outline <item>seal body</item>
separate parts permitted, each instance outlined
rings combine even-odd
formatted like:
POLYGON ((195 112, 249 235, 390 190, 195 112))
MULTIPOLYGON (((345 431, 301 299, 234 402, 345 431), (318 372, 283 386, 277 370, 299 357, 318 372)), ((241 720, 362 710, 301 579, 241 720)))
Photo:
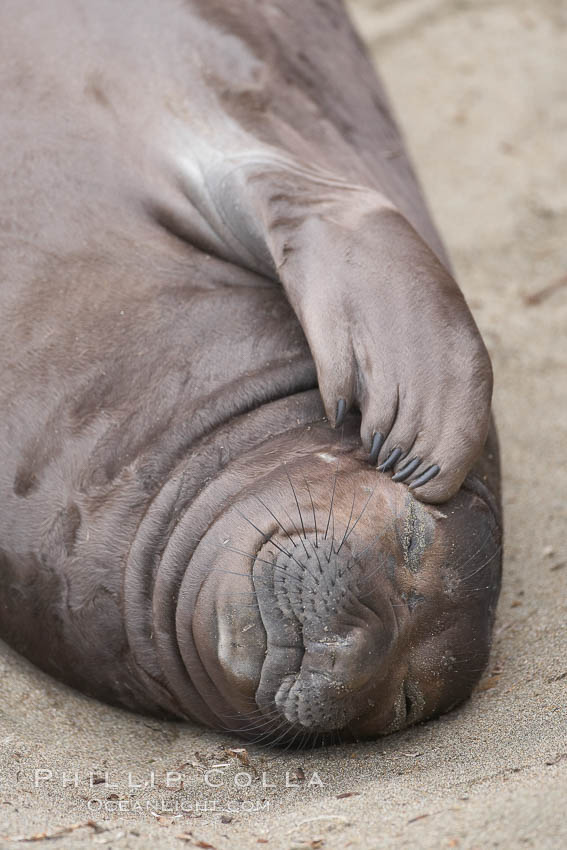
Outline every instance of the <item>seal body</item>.
POLYGON ((442 322, 465 347, 457 369, 479 412, 485 408, 489 367, 421 194, 381 87, 339 3, 276 4, 202 2, 36 3, 4 3, 0 16, 8 56, 0 73, 2 110, 0 236, 3 276, 0 291, 0 636, 38 665, 89 694, 133 709, 189 719, 263 740, 310 743, 335 734, 374 737, 446 710, 468 696, 486 663, 500 579, 501 528, 497 437, 481 417, 449 434, 450 393, 435 426, 419 399, 430 374, 457 386, 426 331, 406 340, 396 356, 378 331, 417 308, 426 327, 442 322), (381 388, 398 364, 397 414, 388 428, 371 425, 389 403, 381 388), (419 467, 428 445, 437 445, 448 462, 419 467), (424 430, 412 435, 403 420, 422 410, 424 430), (376 266, 388 273, 383 290, 366 282, 376 266), (429 374, 410 358, 429 345, 429 374), (422 491, 407 489, 404 469, 412 465, 422 491), (402 376, 408 370, 421 379, 405 391, 402 376), (375 307, 377 329, 369 323, 365 305, 375 307))

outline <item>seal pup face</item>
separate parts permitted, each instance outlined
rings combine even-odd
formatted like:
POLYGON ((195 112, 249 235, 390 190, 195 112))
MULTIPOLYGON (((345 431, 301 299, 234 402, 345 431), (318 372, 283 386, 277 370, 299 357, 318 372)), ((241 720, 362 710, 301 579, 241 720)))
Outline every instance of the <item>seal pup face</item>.
POLYGON ((233 529, 223 542, 224 554, 201 588, 193 619, 193 636, 197 650, 224 699, 234 707, 234 714, 224 714, 223 724, 257 740, 309 746, 327 740, 374 737, 392 732, 447 710, 468 696, 487 662, 495 601, 499 592, 499 527, 489 507, 474 493, 463 490, 440 510, 419 502, 401 485, 348 457, 339 473, 316 457, 308 469, 290 466, 269 492, 249 494, 224 517, 233 529))

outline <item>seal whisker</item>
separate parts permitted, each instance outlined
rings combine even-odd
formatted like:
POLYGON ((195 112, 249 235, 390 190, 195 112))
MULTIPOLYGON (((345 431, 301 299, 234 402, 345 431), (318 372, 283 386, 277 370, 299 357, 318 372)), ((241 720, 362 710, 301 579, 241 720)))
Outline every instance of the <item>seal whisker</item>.
POLYGON ((325 532, 324 538, 326 541, 327 537, 328 531, 332 513, 335 493, 339 466, 339 462, 337 460, 337 464, 335 472, 331 499, 328 518, 326 527, 325 532))
MULTIPOLYGON (((277 564, 258 557, 257 555, 237 549, 234 547, 230 547, 220 544, 218 544, 220 548, 240 554, 260 563, 270 566, 275 570, 278 570, 284 573, 288 579, 292 579, 300 582, 300 578, 288 573, 284 568, 277 564)), ((216 567, 214 569, 246 577, 251 577, 251 574, 245 573, 239 573, 216 567)), ((255 579, 264 579, 260 576, 255 576, 255 579)))
POLYGON ((225 714, 224 717, 229 720, 234 719, 249 720, 247 719, 253 720, 258 719, 263 720, 264 716, 262 712, 257 705, 254 708, 244 712, 236 712, 233 714, 225 714))
POLYGON ((315 730, 311 733, 312 739, 310 746, 313 748, 317 745, 321 746, 323 743, 323 736, 321 732, 315 730))
MULTIPOLYGON (((302 581, 296 576, 290 576, 287 572, 284 577, 276 576, 269 579, 261 576, 255 576, 254 579, 261 581, 269 581, 274 584, 278 584, 285 585, 289 580, 302 581)), ((265 595, 266 589, 263 588, 246 591, 232 593, 232 598, 245 597, 254 597, 257 601, 260 597, 260 594, 265 595)), ((301 586, 302 591, 316 594, 316 588, 312 587, 305 588, 303 584, 301 586)), ((234 574, 252 578, 251 574, 237 573, 231 573, 234 574)), ((228 572, 221 568, 213 567, 213 571, 228 572)), ((256 602, 247 607, 254 607, 256 602)))
POLYGON ((287 752, 293 747, 298 736, 301 736, 300 741, 302 740, 304 733, 305 735, 305 730, 299 728, 292 739, 288 741, 285 747, 284 751, 287 752))
POLYGON ((307 730, 302 740, 299 748, 305 750, 310 749, 314 749, 321 741, 321 735, 319 731, 315 730, 307 730))
POLYGON ((493 537, 492 531, 489 529, 482 542, 475 552, 471 555, 456 568, 457 570, 461 570, 477 556, 482 550, 490 538, 493 537))
MULTIPOLYGON (((384 568, 384 562, 382 559, 378 564, 374 570, 367 576, 364 576, 364 581, 368 582, 384 568)), ((374 590, 371 586, 367 591, 363 592, 360 589, 357 595, 357 599, 359 600, 363 599, 374 590)))
POLYGON ((268 712, 265 712, 265 717, 269 719, 269 724, 265 724, 268 729, 268 733, 273 736, 278 735, 278 738, 272 738, 272 743, 277 743, 285 738, 290 732, 290 723, 281 710, 274 702, 268 712), (277 721, 274 726, 273 721, 277 721))
POLYGON ((224 714, 219 723, 221 729, 233 735, 238 734, 247 738, 253 745, 265 750, 272 747, 285 739, 290 730, 286 727, 288 721, 276 710, 265 716, 258 708, 254 711, 229 714, 224 714), (236 724, 230 721, 237 721, 236 724))
POLYGON ((277 719, 279 725, 282 719, 281 713, 275 704, 267 710, 258 708, 256 709, 259 719, 262 720, 265 726, 267 725, 267 721, 272 721, 277 719))
POLYGON ((285 733, 281 735, 276 744, 277 745, 283 746, 283 752, 288 752, 299 733, 297 730, 291 740, 285 733))
POLYGON ((298 737, 300 737, 300 741, 302 740, 303 736, 307 730, 303 727, 299 726, 292 738, 288 740, 284 749, 284 752, 288 752, 292 747, 297 749, 297 745, 295 743, 298 737))
POLYGON ((459 583, 461 584, 466 581, 467 581, 478 573, 494 560, 495 557, 501 553, 503 547, 501 543, 492 555, 470 574, 462 578, 459 583))
POLYGON ((336 553, 338 555, 346 539, 352 518, 353 515, 356 496, 356 491, 353 491, 353 498, 349 518, 345 530, 343 537, 339 546, 336 553))
POLYGON ((318 531, 317 527, 316 514, 314 506, 314 503, 311 491, 309 485, 305 476, 304 477, 304 482, 309 494, 312 510, 314 523, 315 541, 315 548, 318 548, 318 531))
MULTIPOLYGON (((385 559, 379 559, 377 565, 373 571, 366 576, 363 577, 364 581, 368 582, 384 568, 385 563, 385 559)), ((365 593, 361 593, 360 598, 361 598, 371 592, 372 592, 372 588, 365 593)))
MULTIPOLYGON (((346 542, 351 535, 364 514, 376 489, 376 484, 368 497, 365 503, 359 516, 346 536, 342 542, 346 542)), ((340 546, 339 549, 340 552, 340 546)))
MULTIPOLYGON (((285 578, 279 577, 264 578, 263 576, 255 576, 254 580, 269 582, 274 585, 280 585, 285 586, 290 579, 301 584, 301 591, 316 594, 316 590, 313 586, 305 588, 300 579, 296 576, 290 576, 287 572, 285 578)), ((257 606, 261 591, 264 594, 264 590, 255 589, 250 591, 244 591, 232 594, 233 598, 243 597, 254 598, 255 601, 248 604, 244 602, 240 603, 244 606, 253 608, 257 606)), ((215 566, 212 571, 225 572, 229 572, 215 566)), ((244 577, 252 577, 248 574, 234 573, 229 574, 241 575, 244 577)))
POLYGON ((260 746, 265 746, 269 744, 273 741, 274 736, 285 730, 286 721, 278 711, 274 711, 265 716, 261 711, 257 717, 252 717, 248 730, 253 736, 254 743, 260 746))
MULTIPOLYGON (((292 517, 286 509, 281 503, 278 503, 285 514, 293 526, 294 530, 298 537, 301 544, 305 550, 305 553, 310 560, 310 557, 300 532, 292 517)), ((307 564, 302 564, 294 558, 294 560, 298 566, 299 566, 312 577, 314 581, 318 581, 317 580, 316 576, 312 573, 307 564)))
POLYGON ((286 735, 288 732, 286 719, 278 712, 279 717, 281 718, 279 723, 273 727, 269 722, 264 725, 263 732, 260 736, 254 739, 254 743, 259 746, 277 746, 280 741, 284 740, 286 735))
POLYGON ((329 552, 327 558, 327 563, 330 563, 331 556, 334 552, 335 536, 335 522, 334 511, 332 517, 332 527, 331 540, 329 552))
POLYGON ((235 575, 248 578, 251 577, 249 573, 245 573, 232 570, 228 570, 228 569, 214 566, 213 570, 216 571, 221 572, 226 574, 235 575))
MULTIPOLYGON (((248 578, 252 578, 250 574, 237 572, 225 569, 218 567, 214 567, 212 571, 221 573, 229 575, 235 575, 248 578)), ((270 579, 259 576, 254 578, 256 580, 274 583, 283 583, 283 579, 278 580, 273 578, 270 579)), ((251 591, 246 595, 252 596, 257 595, 256 591, 251 591)))
POLYGON ((223 731, 232 735, 236 732, 249 740, 252 745, 256 746, 261 750, 266 750, 271 748, 270 737, 270 731, 265 732, 263 726, 258 730, 263 733, 257 738, 258 725, 252 724, 241 729, 235 730, 231 725, 221 724, 223 731))
POLYGON ((255 495, 255 497, 260 503, 270 514, 278 524, 282 530, 286 535, 292 544, 295 549, 297 545, 287 530, 278 518, 259 496, 255 495))
MULTIPOLYGON (((289 513, 284 506, 279 503, 280 507, 284 512, 290 521, 309 559, 309 555, 307 549, 299 531, 293 519, 289 513)), ((317 578, 313 572, 312 572, 307 563, 303 564, 294 558, 295 562, 306 572, 312 577, 315 582, 317 582, 317 578)))
MULTIPOLYGON (((271 711, 267 716, 258 708, 248 712, 231 714, 224 715, 223 719, 227 721, 236 720, 244 720, 247 724, 242 731, 243 733, 251 736, 251 741, 261 747, 265 747, 264 741, 268 741, 268 739, 283 728, 285 721, 277 710, 271 711), (275 720, 279 721, 274 725, 275 720)), ((234 732, 234 729, 224 723, 223 725, 226 731, 234 732)))
POLYGON ((319 568, 322 572, 322 567, 317 550, 318 548, 318 532, 317 527, 316 514, 312 494, 307 480, 304 475, 304 481, 310 497, 314 523, 315 539, 315 544, 314 553, 318 563, 319 568))
MULTIPOLYGON (((384 530, 376 535, 364 549, 359 553, 353 553, 353 561, 358 562, 361 557, 375 544, 378 539, 386 533, 384 530)), ((387 530, 389 532, 393 524, 392 522, 387 530)))
POLYGON ((291 523, 295 532, 297 535, 304 549, 305 549, 305 545, 302 539, 301 540, 301 535, 299 530, 295 522, 285 507, 278 501, 279 506, 284 512, 291 523))
MULTIPOLYGON (((302 513, 301 512, 297 494, 288 471, 287 466, 284 462, 284 468, 293 493, 293 494, 298 511, 304 538, 307 539, 302 513)), ((311 556, 308 554, 306 548, 306 552, 308 559, 311 556)))
MULTIPOLYGON (((234 510, 259 533, 263 536, 265 540, 270 540, 270 535, 264 532, 247 517, 234 505, 234 510)), ((286 554, 290 554, 287 551, 286 554)), ((273 544, 276 545, 278 544, 273 544)))
POLYGON ((273 545, 281 552, 287 556, 291 558, 301 567, 301 563, 289 552, 275 541, 273 539, 271 536, 264 532, 257 526, 236 507, 234 507, 234 510, 257 531, 264 537, 265 541, 269 541, 273 545))

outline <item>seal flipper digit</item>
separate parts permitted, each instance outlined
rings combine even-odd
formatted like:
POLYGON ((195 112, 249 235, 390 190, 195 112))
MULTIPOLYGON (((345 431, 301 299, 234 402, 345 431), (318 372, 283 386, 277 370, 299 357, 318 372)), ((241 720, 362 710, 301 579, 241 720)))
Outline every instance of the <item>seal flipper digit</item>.
MULTIPOLYGON (((492 388, 492 371, 486 348, 454 278, 387 197, 368 186, 353 185, 339 176, 320 174, 317 169, 290 163, 274 153, 272 163, 253 155, 219 182, 224 186, 234 180, 229 196, 240 199, 222 214, 227 221, 235 214, 255 223, 247 250, 252 254, 261 240, 305 332, 316 366, 320 390, 330 422, 354 404, 362 411, 361 438, 365 449, 372 454, 372 435, 379 432, 388 436, 381 451, 386 458, 397 445, 412 445, 425 464, 438 463, 442 473, 420 490, 420 499, 441 503, 456 492, 483 448, 488 428, 492 388)), ((230 227, 244 240, 247 236, 236 222, 230 227)), ((214 203, 222 208, 224 198, 217 196, 214 203)))

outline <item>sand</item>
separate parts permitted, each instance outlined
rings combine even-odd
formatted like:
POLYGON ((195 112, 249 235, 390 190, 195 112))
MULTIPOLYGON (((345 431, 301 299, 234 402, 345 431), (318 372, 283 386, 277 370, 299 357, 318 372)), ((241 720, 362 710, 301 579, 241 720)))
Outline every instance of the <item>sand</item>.
POLYGON ((0 832, 2 848, 28 846, 15 839, 48 834, 55 849, 102 845, 114 848, 249 847, 288 848, 557 848, 567 846, 565 803, 567 796, 567 551, 566 547, 567 341, 567 271, 567 8, 562 0, 507 0, 360 0, 351 4, 359 27, 378 60, 463 287, 490 348, 496 376, 495 408, 502 444, 506 534, 504 583, 491 662, 481 685, 467 704, 445 717, 377 742, 306 753, 284 753, 249 746, 246 753, 226 750, 243 744, 190 726, 157 722, 103 706, 59 685, 4 647, 0 651, 0 832), (101 782, 106 770, 114 789, 101 782), (182 783, 166 771, 185 774, 182 783))

